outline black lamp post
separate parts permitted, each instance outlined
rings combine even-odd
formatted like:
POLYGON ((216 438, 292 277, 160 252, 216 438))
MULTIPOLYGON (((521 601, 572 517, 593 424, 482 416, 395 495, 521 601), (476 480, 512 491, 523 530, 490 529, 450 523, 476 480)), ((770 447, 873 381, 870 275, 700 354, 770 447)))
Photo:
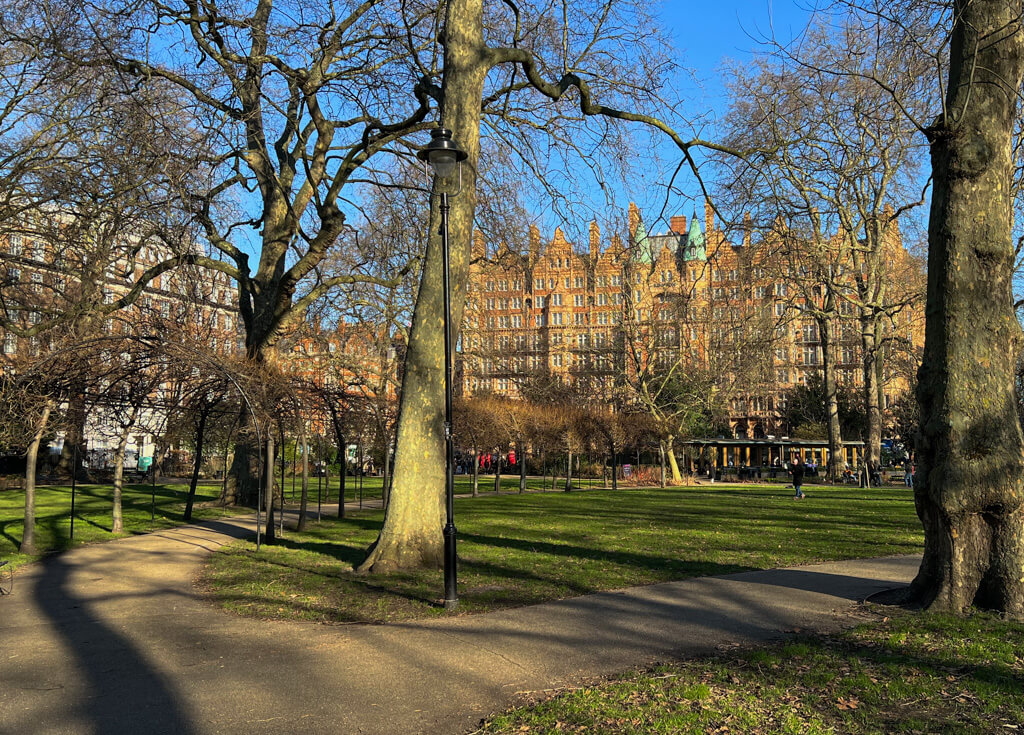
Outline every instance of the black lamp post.
MULTIPOLYGON (((452 354, 449 244, 449 194, 444 183, 434 187, 440 195, 441 232, 442 238, 442 270, 444 313, 443 317, 445 413, 444 423, 445 441, 445 456, 446 523, 443 530, 444 540, 444 605, 447 610, 453 610, 458 607, 456 535, 453 514, 454 476, 454 452, 452 432, 452 381, 453 365, 452 354)), ((442 127, 433 130, 430 143, 416 155, 434 169, 435 182, 445 182, 459 168, 461 191, 461 162, 467 158, 467 153, 459 148, 453 140, 451 131, 442 127)))

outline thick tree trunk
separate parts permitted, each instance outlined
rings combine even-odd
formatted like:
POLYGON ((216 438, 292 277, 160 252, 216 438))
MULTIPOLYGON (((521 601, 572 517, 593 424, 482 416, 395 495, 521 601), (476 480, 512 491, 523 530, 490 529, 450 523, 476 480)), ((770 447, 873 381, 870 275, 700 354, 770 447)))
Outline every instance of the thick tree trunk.
POLYGON ((239 417, 234 454, 221 500, 223 505, 255 505, 260 494, 258 484, 259 474, 257 470, 261 451, 257 440, 258 434, 253 424, 253 418, 247 406, 243 405, 239 417))
POLYGON ((618 489, 617 473, 618 465, 618 456, 617 449, 613 447, 611 457, 612 490, 615 491, 618 489))
MULTIPOLYGON (((445 481, 443 298, 439 196, 431 196, 430 231, 408 345, 399 412, 393 490, 380 535, 366 560, 358 567, 361 571, 384 572, 406 568, 442 566, 445 481)), ((456 340, 462 318, 476 199, 476 186, 482 92, 488 66, 483 39, 482 0, 452 0, 448 4, 444 31, 445 51, 441 122, 468 155, 461 172, 462 193, 452 198, 449 218, 452 338, 456 340)))
POLYGON ((567 453, 567 459, 566 466, 567 472, 564 487, 564 491, 569 493, 572 489, 573 475, 573 469, 572 465, 574 456, 571 448, 567 453))
POLYGON ((193 469, 184 514, 184 520, 187 522, 191 521, 199 473, 201 468, 205 429, 208 416, 208 412, 204 411, 200 413, 195 440, 195 453, 193 469))
POLYGON ((1012 305, 1014 246, 1012 235, 1012 136, 1017 113, 1016 102, 1024 67, 1024 41, 1021 30, 1022 0, 957 0, 955 8, 946 109, 957 118, 939 119, 929 132, 934 181, 929 228, 929 251, 925 355, 919 374, 918 398, 921 410, 921 433, 915 502, 925 530, 925 557, 910 592, 931 609, 961 611, 973 604, 996 609, 1017 618, 1024 616, 1024 447, 1014 391, 1014 369, 1020 343, 1020 329, 1012 305))
POLYGON ((83 459, 85 455, 85 449, 83 440, 86 417, 86 402, 83 388, 79 386, 72 389, 72 393, 68 402, 67 417, 67 427, 58 468, 59 475, 71 478, 73 472, 79 480, 84 480, 83 465, 83 459))
POLYGON ((35 506, 36 472, 39 449, 53 406, 52 402, 47 401, 36 423, 36 430, 29 444, 26 456, 25 489, 25 496, 22 540, 19 547, 20 553, 32 555, 37 553, 35 542, 35 506))

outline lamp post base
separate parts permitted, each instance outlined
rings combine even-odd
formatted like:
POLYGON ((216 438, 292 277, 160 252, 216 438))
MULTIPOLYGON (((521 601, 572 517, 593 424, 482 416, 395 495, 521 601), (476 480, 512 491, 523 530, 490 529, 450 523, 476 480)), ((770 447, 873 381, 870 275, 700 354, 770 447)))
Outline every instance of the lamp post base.
POLYGON ((444 606, 446 610, 455 610, 458 606, 457 583, 457 571, 456 530, 454 524, 450 522, 443 529, 444 541, 444 571, 445 591, 444 606))

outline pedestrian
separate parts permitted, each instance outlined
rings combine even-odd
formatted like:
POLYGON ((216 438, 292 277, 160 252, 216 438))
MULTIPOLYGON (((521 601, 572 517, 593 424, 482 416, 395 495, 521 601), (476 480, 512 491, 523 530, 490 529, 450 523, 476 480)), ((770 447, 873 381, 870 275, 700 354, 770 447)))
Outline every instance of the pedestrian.
POLYGON ((906 487, 911 488, 913 487, 913 463, 908 455, 904 463, 904 479, 906 487))
POLYGON ((803 499, 805 495, 802 490, 802 486, 805 472, 805 467, 800 457, 798 455, 792 463, 790 471, 793 478, 793 484, 795 491, 794 499, 803 499))

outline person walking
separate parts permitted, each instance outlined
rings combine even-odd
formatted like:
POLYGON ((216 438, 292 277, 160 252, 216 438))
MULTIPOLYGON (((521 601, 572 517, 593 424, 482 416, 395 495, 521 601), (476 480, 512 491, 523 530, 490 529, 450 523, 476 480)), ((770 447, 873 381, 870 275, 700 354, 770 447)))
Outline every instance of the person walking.
POLYGON ((791 472, 793 479, 793 484, 795 491, 794 499, 803 499, 805 495, 802 490, 802 486, 805 473, 805 467, 800 457, 798 455, 791 464, 791 472))

